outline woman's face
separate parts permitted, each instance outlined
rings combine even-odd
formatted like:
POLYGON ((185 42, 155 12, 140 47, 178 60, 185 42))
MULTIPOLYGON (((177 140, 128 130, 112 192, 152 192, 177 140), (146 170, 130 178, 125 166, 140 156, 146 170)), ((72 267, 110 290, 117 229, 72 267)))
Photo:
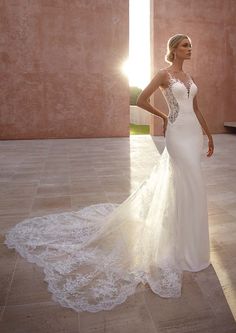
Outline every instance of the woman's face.
POLYGON ((185 38, 179 43, 175 50, 176 54, 176 58, 177 57, 184 60, 185 59, 190 59, 191 57, 191 52, 192 46, 188 38, 185 38))

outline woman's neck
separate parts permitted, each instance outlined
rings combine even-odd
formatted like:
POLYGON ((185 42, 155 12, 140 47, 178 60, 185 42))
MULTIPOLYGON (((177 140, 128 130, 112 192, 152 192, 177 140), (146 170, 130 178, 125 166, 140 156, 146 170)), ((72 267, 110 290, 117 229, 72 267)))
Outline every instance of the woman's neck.
POLYGON ((171 66, 170 66, 174 73, 175 72, 183 72, 183 67, 182 69, 183 65, 183 60, 181 59, 175 59, 172 64, 171 66))

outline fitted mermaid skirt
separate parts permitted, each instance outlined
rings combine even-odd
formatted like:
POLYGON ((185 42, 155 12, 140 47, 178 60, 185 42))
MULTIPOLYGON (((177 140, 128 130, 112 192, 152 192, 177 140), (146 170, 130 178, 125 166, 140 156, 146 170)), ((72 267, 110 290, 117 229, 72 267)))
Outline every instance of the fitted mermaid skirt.
POLYGON ((149 177, 121 204, 103 203, 86 207, 76 212, 68 212, 26 219, 7 232, 5 243, 9 248, 14 248, 29 261, 43 267, 49 291, 53 292, 53 299, 63 306, 72 308, 77 311, 85 311, 96 312, 102 310, 109 310, 126 300, 128 296, 134 293, 139 283, 148 284, 154 293, 162 297, 181 297, 182 275, 184 270, 196 272, 205 268, 210 264, 207 201, 206 191, 200 163, 203 144, 203 134, 193 109, 193 99, 198 89, 192 81, 188 94, 185 86, 178 81, 170 80, 170 86, 163 92, 169 107, 169 118, 166 133, 166 146, 158 162, 154 167, 149 177))

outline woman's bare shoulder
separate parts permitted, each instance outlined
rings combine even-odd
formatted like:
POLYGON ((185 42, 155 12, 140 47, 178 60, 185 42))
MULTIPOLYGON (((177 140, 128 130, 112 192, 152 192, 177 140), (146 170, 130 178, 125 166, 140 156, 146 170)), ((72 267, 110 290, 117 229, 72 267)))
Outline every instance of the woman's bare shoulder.
POLYGON ((166 77, 168 74, 168 69, 166 68, 160 68, 157 73, 158 74, 162 77, 166 77))
POLYGON ((166 68, 161 68, 157 71, 156 76, 159 78, 160 86, 164 88, 167 86, 168 86, 169 78, 168 69, 166 68))
POLYGON ((165 68, 160 68, 156 73, 154 77, 155 81, 158 81, 160 86, 165 86, 168 80, 168 70, 165 68))

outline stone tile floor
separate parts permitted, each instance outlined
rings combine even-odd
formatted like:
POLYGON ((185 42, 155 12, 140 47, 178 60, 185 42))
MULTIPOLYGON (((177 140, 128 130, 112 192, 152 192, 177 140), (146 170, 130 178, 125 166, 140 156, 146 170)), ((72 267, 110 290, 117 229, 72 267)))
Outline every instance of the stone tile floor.
POLYGON ((146 286, 140 286, 135 294, 129 297, 127 301, 110 311, 102 311, 98 313, 77 313, 70 309, 63 308, 52 301, 41 268, 27 262, 14 251, 7 249, 4 243, 4 232, 28 216, 38 216, 56 212, 75 210, 90 204, 105 202, 122 202, 150 172, 164 148, 165 142, 163 137, 135 136, 128 138, 80 139, 58 140, 34 140, 0 141, 0 228, 1 232, 0 247, 0 308, 1 314, 0 333, 62 333, 90 333, 94 332, 119 333, 144 333, 231 333, 236 332, 236 173, 236 136, 229 134, 214 135, 215 153, 211 158, 206 158, 207 142, 205 137, 202 164, 208 192, 209 222, 211 241, 211 266, 198 273, 184 273, 182 298, 176 299, 164 299, 156 295, 146 286))

